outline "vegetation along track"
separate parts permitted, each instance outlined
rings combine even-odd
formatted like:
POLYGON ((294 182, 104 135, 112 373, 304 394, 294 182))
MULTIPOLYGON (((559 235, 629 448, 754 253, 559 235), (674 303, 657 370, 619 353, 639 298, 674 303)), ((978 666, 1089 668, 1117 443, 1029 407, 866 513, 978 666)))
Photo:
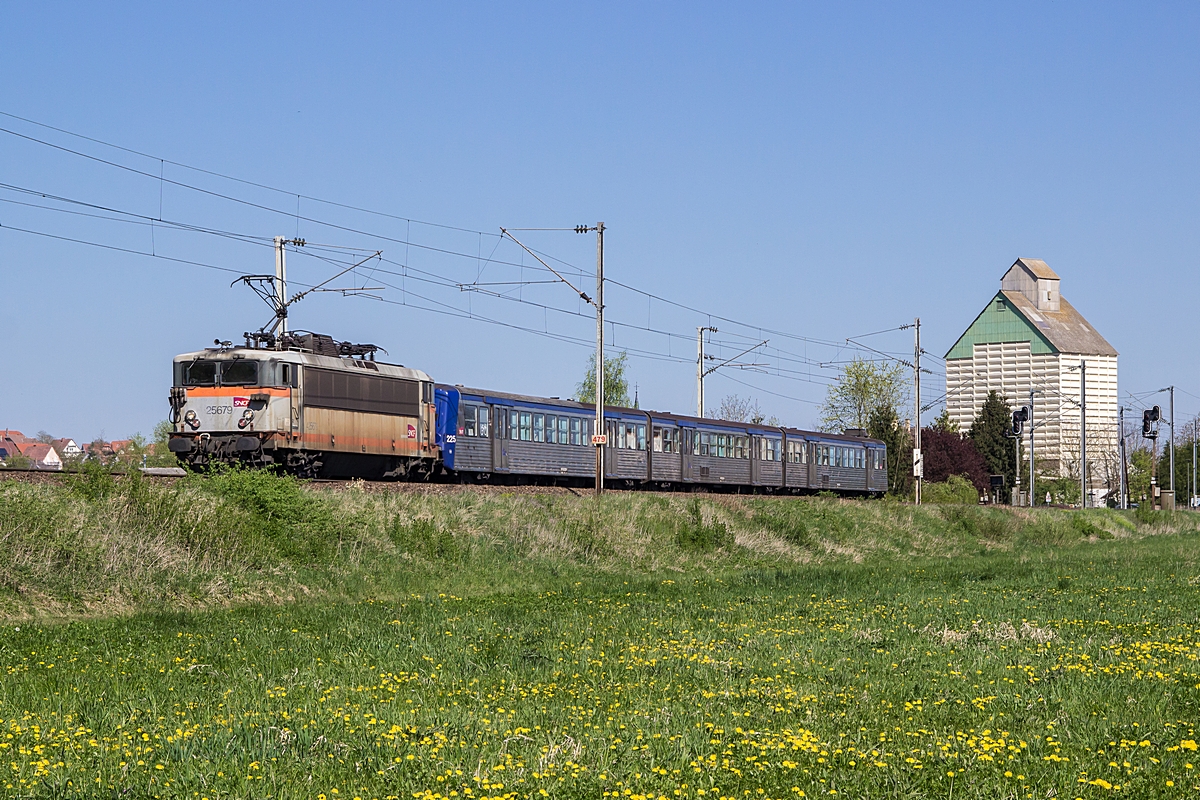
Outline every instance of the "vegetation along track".
POLYGON ((379 491, 362 483, 319 487, 261 473, 234 472, 165 483, 93 472, 46 483, 0 481, 0 728, 5 795, 15 797, 593 798, 996 797, 1179 797, 1200 791, 1196 722, 1200 717, 1200 542, 1196 515, 1012 510, 805 498, 611 493, 598 500, 559 493, 424 486, 421 491, 379 491))

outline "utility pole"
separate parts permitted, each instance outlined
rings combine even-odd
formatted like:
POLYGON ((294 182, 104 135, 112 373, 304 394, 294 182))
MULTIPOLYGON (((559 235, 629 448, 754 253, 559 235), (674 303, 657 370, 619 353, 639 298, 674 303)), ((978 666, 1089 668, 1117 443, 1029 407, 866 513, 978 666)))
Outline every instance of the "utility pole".
POLYGON ((1169 388, 1170 395, 1169 396, 1170 426, 1171 431, 1170 448, 1170 488, 1174 503, 1175 481, 1175 443, 1174 410, 1174 394, 1175 388, 1172 384, 1169 388))
POLYGON ((1080 464, 1081 474, 1081 508, 1086 508, 1088 491, 1087 467, 1086 430, 1086 361, 1080 360, 1080 394, 1081 432, 1080 436, 1081 452, 1081 460, 1080 464))
POLYGON ((276 278, 277 318, 274 332, 279 336, 287 333, 287 304, 285 246, 288 240, 281 236, 275 236, 274 241, 276 260, 276 278))
POLYGON ((1035 391, 1031 386, 1030 393, 1029 416, 1030 429, 1029 466, 1030 473, 1029 478, 1029 506, 1032 508, 1035 504, 1034 496, 1035 490, 1035 482, 1034 469, 1035 465, 1034 450, 1034 432, 1035 428, 1034 419, 1034 401, 1035 391))
POLYGON ((1196 475, 1197 465, 1197 442, 1200 437, 1197 430, 1200 425, 1200 416, 1193 422, 1193 450, 1191 490, 1189 500, 1189 507, 1193 506, 1196 495, 1197 483, 1196 475))
POLYGON ((606 445, 604 413, 604 373, 605 369, 603 317, 604 303, 603 295, 604 289, 604 279, 603 275, 604 263, 603 238, 605 226, 603 221, 597 223, 595 229, 597 236, 597 266, 596 299, 597 344, 596 361, 596 414, 594 443, 596 450, 595 491, 597 498, 604 492, 604 456, 606 445))
POLYGON ((920 506, 923 475, 923 455, 921 451, 921 423, 920 362, 921 351, 920 340, 920 318, 915 318, 914 385, 915 407, 914 414, 915 430, 914 439, 915 504, 920 506))
POLYGON ((1124 510, 1128 508, 1128 495, 1126 452, 1123 417, 1124 407, 1120 406, 1118 410, 1119 429, 1118 452, 1120 461, 1119 468, 1119 507, 1124 510))
POLYGON ((717 332, 717 328, 709 326, 697 327, 698 337, 698 357, 697 380, 697 418, 704 418, 704 378, 705 374, 704 365, 704 350, 703 335, 705 331, 713 332, 717 332))

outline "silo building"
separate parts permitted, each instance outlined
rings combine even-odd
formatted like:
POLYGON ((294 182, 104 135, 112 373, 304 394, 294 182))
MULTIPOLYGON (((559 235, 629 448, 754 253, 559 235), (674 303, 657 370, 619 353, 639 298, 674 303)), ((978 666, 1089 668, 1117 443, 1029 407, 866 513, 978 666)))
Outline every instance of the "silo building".
POLYGON ((1041 259, 1019 258, 1002 277, 1000 289, 946 354, 946 404, 950 418, 964 431, 968 430, 990 391, 994 390, 1015 409, 1028 404, 1033 390, 1034 447, 1038 474, 1078 477, 1080 458, 1080 363, 1086 364, 1086 419, 1090 493, 1096 498, 1105 489, 1116 489, 1117 470, 1118 353, 1060 293, 1060 277, 1041 259))

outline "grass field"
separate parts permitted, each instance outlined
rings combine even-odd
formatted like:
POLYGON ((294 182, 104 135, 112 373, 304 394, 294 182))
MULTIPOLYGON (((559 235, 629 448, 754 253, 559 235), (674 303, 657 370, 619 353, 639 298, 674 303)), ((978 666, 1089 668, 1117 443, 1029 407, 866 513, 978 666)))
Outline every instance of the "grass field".
POLYGON ((1196 727, 1200 714, 1200 541, 1195 517, 937 508, 813 499, 612 495, 601 504, 568 495, 307 492, 292 482, 237 474, 165 487, 87 476, 64 488, 0 483, 0 562, 8 564, 0 594, 0 764, 7 796, 417 798, 547 797, 944 797, 948 798, 1177 797, 1200 793, 1196 727))

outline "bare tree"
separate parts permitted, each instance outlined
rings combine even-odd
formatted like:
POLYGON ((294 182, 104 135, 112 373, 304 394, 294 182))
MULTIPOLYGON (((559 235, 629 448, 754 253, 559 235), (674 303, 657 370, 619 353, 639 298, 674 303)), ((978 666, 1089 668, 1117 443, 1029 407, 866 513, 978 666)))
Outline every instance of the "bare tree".
POLYGON ((743 398, 735 394, 731 394, 722 399, 716 412, 717 419, 736 422, 748 422, 754 424, 762 424, 766 419, 765 415, 756 399, 749 397, 743 398))

